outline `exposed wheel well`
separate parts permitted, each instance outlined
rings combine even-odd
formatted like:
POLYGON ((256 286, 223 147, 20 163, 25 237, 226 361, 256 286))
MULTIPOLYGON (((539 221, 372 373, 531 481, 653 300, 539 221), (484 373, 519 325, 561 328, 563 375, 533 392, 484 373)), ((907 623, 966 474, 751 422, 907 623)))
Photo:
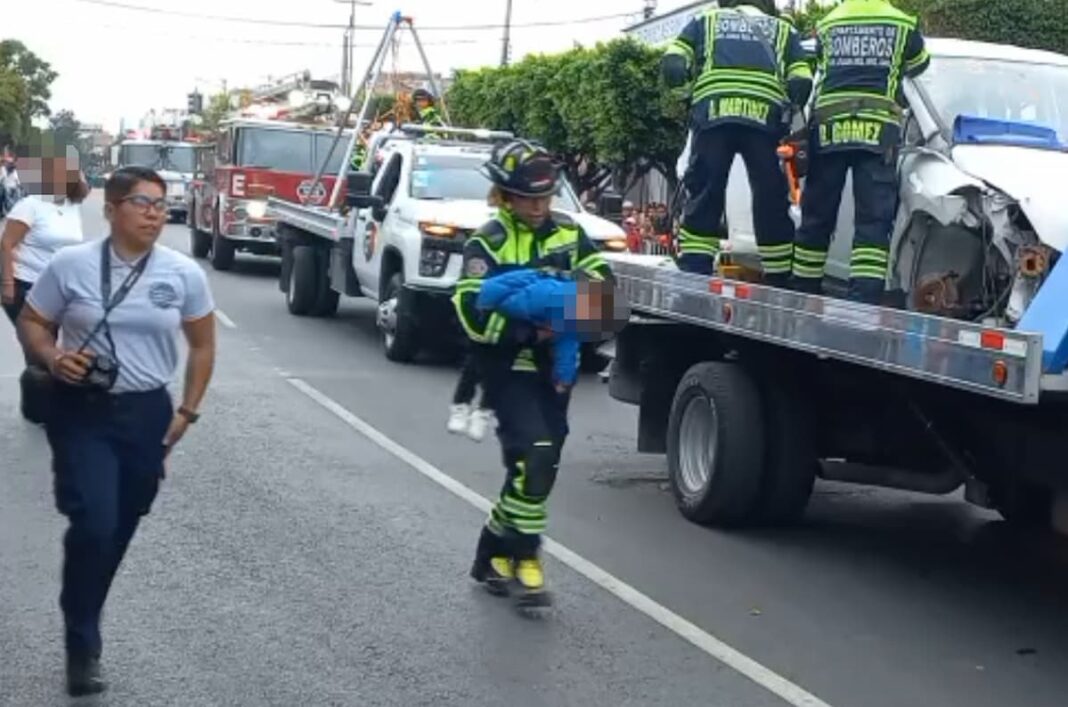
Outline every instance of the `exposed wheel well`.
POLYGON ((381 275, 379 281, 379 300, 383 299, 390 280, 395 273, 403 271, 403 257, 397 249, 392 247, 387 247, 384 252, 382 258, 381 275))

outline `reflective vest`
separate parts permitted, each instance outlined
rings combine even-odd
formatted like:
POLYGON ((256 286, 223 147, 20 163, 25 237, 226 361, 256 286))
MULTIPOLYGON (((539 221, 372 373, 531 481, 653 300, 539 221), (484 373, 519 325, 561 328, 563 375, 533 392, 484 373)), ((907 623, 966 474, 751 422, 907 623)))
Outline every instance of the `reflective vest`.
POLYGON ((481 310, 477 307, 477 300, 484 280, 502 271, 522 267, 559 272, 583 272, 591 279, 603 280, 611 277, 609 266, 581 228, 564 215, 555 214, 535 231, 514 216, 508 208, 501 208, 495 218, 472 235, 465 244, 462 275, 456 286, 453 301, 460 323, 473 343, 495 346, 514 346, 517 351, 511 370, 532 371, 537 369, 534 352, 526 338, 531 333, 528 323, 512 321, 500 313, 481 310))
POLYGON ((446 125, 435 107, 429 105, 428 107, 419 111, 418 117, 420 124, 435 127, 446 125))
POLYGON ((817 24, 817 52, 820 75, 813 118, 817 128, 817 143, 822 150, 850 149, 889 150, 899 142, 901 127, 901 85, 904 77, 917 75, 927 68, 930 58, 914 18, 898 10, 884 0, 846 0, 817 24))
POLYGON ((782 130, 785 110, 789 103, 786 88, 787 82, 796 79, 811 80, 812 74, 803 52, 797 30, 786 20, 769 16, 751 6, 729 9, 712 8, 690 22, 668 48, 667 53, 683 57, 692 76, 696 74, 692 89, 692 121, 697 129, 724 123, 738 123, 763 127, 776 131, 782 130))

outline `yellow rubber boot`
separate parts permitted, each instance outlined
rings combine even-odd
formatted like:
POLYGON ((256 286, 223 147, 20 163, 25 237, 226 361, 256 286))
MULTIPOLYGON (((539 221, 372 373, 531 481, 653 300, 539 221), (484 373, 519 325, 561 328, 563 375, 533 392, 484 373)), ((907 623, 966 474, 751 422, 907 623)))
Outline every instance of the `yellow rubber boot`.
POLYGON ((519 588, 518 604, 522 607, 546 607, 551 605, 551 598, 546 588, 544 573, 540 559, 536 558, 522 559, 517 563, 515 575, 519 588))

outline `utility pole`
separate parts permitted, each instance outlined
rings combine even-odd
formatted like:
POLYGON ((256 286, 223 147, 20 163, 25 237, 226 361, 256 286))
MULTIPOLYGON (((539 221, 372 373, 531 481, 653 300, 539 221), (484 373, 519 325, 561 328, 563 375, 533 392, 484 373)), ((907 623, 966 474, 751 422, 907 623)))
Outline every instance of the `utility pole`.
POLYGON ((345 31, 342 46, 343 52, 341 78, 341 90, 344 95, 351 96, 354 89, 352 78, 354 58, 355 8, 357 4, 364 6, 369 6, 373 3, 362 0, 333 0, 337 2, 349 3, 350 9, 349 23, 345 31))
POLYGON ((510 52, 510 35, 512 16, 512 0, 506 0, 506 14, 503 40, 501 64, 502 67, 507 66, 509 62, 510 52))
POLYGON ((655 15, 657 7, 657 0, 644 0, 643 17, 644 20, 651 20, 655 15))

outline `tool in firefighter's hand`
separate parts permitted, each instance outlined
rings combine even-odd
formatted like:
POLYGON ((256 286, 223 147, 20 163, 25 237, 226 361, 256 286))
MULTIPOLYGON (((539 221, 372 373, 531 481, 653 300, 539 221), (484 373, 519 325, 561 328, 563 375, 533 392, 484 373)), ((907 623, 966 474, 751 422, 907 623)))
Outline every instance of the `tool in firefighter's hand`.
MULTIPOLYGON (((441 95, 434 73, 430 66, 426 53, 411 18, 395 12, 391 17, 382 37, 355 95, 351 99, 347 110, 339 118, 334 139, 313 180, 311 187, 313 191, 318 188, 346 127, 349 123, 359 92, 363 91, 363 100, 358 120, 343 154, 347 156, 352 155, 358 143, 362 129, 371 123, 371 112, 374 95, 374 87, 378 84, 386 58, 391 52, 400 31, 405 27, 409 30, 416 46, 433 93, 437 96, 441 95)), ((350 159, 341 160, 342 166, 328 202, 331 206, 339 204, 339 198, 349 170, 350 159)), ((451 122, 448 110, 443 99, 438 101, 446 122, 451 122)))
POLYGON ((785 172, 788 182, 791 203, 795 205, 800 205, 801 195, 800 179, 798 173, 796 159, 798 155, 798 150, 796 145, 789 142, 785 142, 777 148, 777 153, 779 157, 783 162, 785 172))

